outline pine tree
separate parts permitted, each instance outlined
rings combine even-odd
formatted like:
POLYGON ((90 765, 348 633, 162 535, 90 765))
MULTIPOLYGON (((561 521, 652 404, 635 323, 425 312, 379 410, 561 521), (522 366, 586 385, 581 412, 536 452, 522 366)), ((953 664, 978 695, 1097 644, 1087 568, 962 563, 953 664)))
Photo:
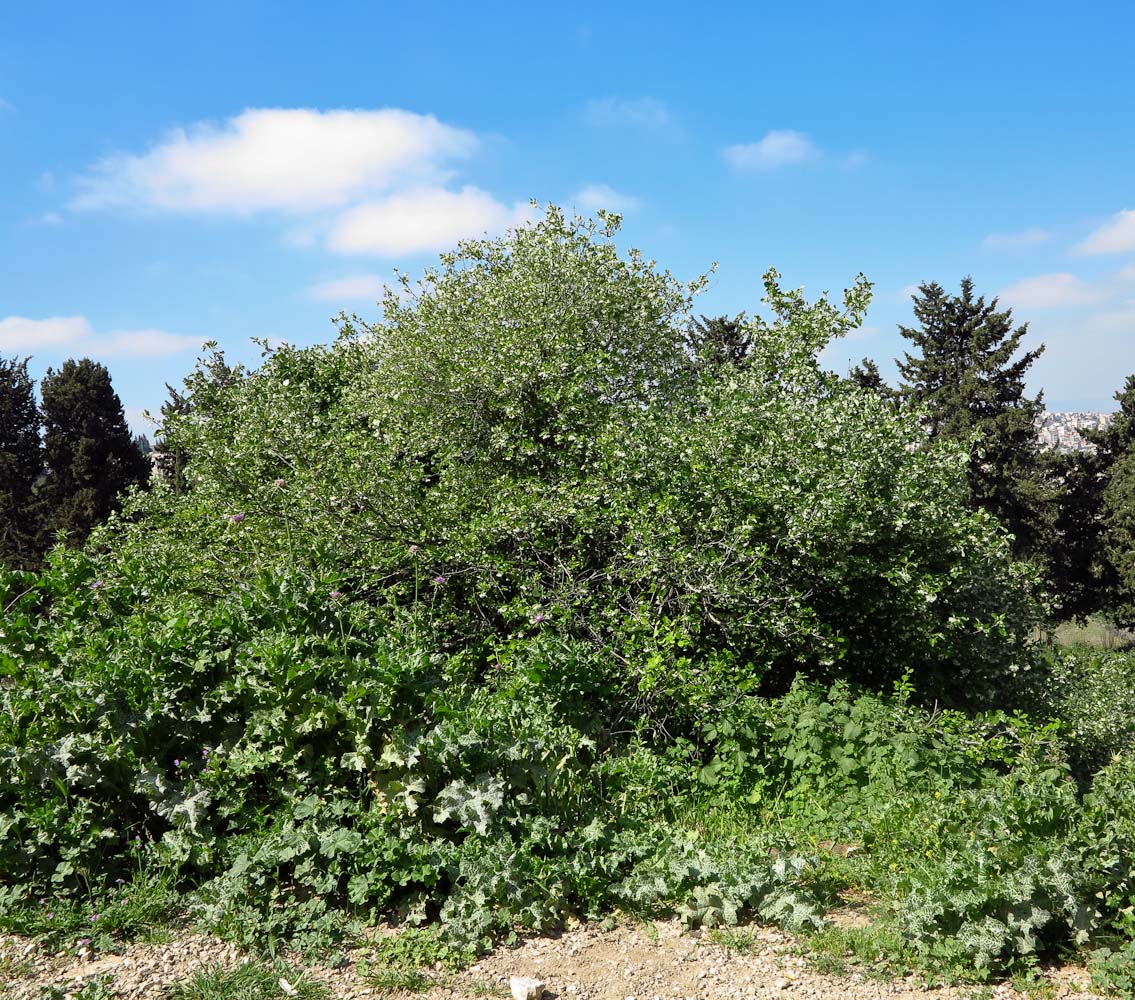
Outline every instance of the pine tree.
POLYGON ((700 319, 693 320, 687 332, 686 341, 687 347, 698 364, 709 369, 718 369, 727 366, 744 366, 752 347, 752 337, 745 324, 744 314, 733 318, 722 316, 710 318, 703 315, 700 319))
POLYGON ((1026 396, 1024 375, 1043 351, 1043 346, 1015 357, 1028 330, 1025 323, 1014 329, 1011 310, 998 310, 998 300, 975 296, 972 278, 963 278, 960 295, 951 295, 935 282, 921 284, 913 302, 918 328, 900 327, 900 332, 918 349, 916 354, 907 353, 898 365, 904 384, 901 391, 906 398, 924 408, 930 436, 966 441, 977 438, 968 476, 973 506, 989 511, 1014 535, 1016 555, 1044 560, 1052 539, 1056 488, 1041 468, 1036 421, 1043 409, 1042 396, 1026 396))
POLYGON ((876 362, 869 358, 864 357, 860 363, 849 369, 847 380, 861 388, 872 392, 896 405, 901 404, 901 395, 889 386, 883 378, 876 362))
POLYGON ((27 373, 27 361, 0 359, 0 565, 19 568, 30 568, 37 560, 36 543, 37 531, 34 501, 34 488, 43 468, 43 456, 40 438, 40 416, 34 393, 34 383, 27 373))
POLYGON ((62 533, 69 544, 80 545, 94 527, 119 507, 119 494, 128 486, 146 482, 150 467, 133 442, 120 399, 113 389, 107 368, 86 358, 77 362, 69 359, 58 372, 49 368, 41 384, 46 478, 40 492, 42 525, 49 543, 62 533))

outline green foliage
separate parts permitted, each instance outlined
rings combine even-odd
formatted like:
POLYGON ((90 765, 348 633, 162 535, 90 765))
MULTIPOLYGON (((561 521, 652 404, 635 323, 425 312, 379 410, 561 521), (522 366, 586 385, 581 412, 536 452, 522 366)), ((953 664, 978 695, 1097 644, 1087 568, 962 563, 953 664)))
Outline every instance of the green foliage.
POLYGON ((281 961, 270 963, 251 961, 228 969, 217 967, 202 970, 187 980, 173 985, 168 992, 170 1000, 277 1000, 282 996, 294 997, 300 1000, 328 1000, 331 996, 329 989, 308 975, 281 961))
POLYGON ((691 321, 686 336, 686 345, 696 365, 713 370, 728 366, 739 367, 743 366, 753 348, 753 332, 743 314, 734 318, 723 316, 711 318, 705 316, 691 321))
POLYGON ((1091 951, 1089 964, 1092 986, 1106 995, 1125 997, 1135 996, 1135 941, 1128 940, 1119 949, 1101 948, 1091 951))
POLYGON ((1048 694, 1047 703, 1037 709, 1063 722, 1062 733, 1074 762, 1093 772, 1106 764, 1117 754, 1135 747, 1135 718, 1129 708, 1135 701, 1135 655, 1130 652, 1098 650, 1082 647, 1055 654, 1044 689, 1048 694))
POLYGON ((404 927, 394 934, 380 936, 371 943, 369 957, 359 962, 359 974, 372 986, 384 994, 407 992, 422 992, 434 986, 438 980, 437 974, 456 971, 465 967, 474 961, 475 953, 467 948, 456 946, 440 932, 436 926, 420 927, 404 927))
POLYGON ((94 527, 119 507, 119 494, 129 486, 146 482, 150 466, 133 442, 119 397, 112 388, 107 368, 88 359, 66 361, 58 371, 49 368, 41 384, 46 478, 39 493, 43 530, 48 538, 63 536, 71 546, 81 544, 94 527))
POLYGON ((1135 840, 1133 756, 1122 756, 1097 775, 1082 798, 1065 758, 1059 724, 1040 726, 1021 716, 932 713, 911 703, 905 686, 892 699, 855 691, 840 683, 827 690, 799 683, 777 702, 753 702, 708 724, 703 735, 715 745, 715 755, 699 776, 715 796, 750 801, 763 826, 774 825, 789 843, 811 837, 834 852, 813 881, 850 881, 891 904, 893 928, 926 968, 987 970, 1023 968, 1037 956, 1111 934, 1128 935, 1132 901, 1128 858, 1135 840))
MULTIPOLYGON (((567 916, 679 908, 690 925, 728 924, 751 915, 796 928, 818 925, 825 893, 815 853, 796 850, 806 824, 856 838, 875 859, 900 850, 962 855, 961 831, 1010 816, 1034 839, 1062 836, 1069 803, 1058 793, 1045 820, 1051 734, 1009 716, 928 715, 913 697, 979 702, 1006 691, 1031 669, 1032 580, 989 515, 966 511, 966 455, 954 445, 928 443, 923 428, 886 400, 821 370, 817 352, 860 322, 870 288, 860 279, 838 306, 766 283, 767 316, 744 321, 744 364, 696 364, 686 340, 693 291, 613 242, 617 219, 569 220, 552 208, 542 221, 500 240, 466 243, 400 297, 389 295, 379 324, 349 325, 332 347, 269 349, 257 371, 231 367, 214 353, 190 377, 161 434, 172 470, 94 532, 82 552, 57 547, 40 575, 0 574, 0 913, 26 922, 40 898, 103 915, 120 879, 168 878, 197 922, 245 944, 316 949, 391 912, 412 926, 439 920, 453 948, 478 949, 520 930, 547 931, 567 916), (729 795, 793 835, 775 839, 743 829, 701 841, 689 809, 729 795), (896 700, 868 696, 837 677, 884 689, 904 677, 896 700), (915 800, 919 786, 943 794, 940 815, 915 800)), ((920 892, 918 875, 887 876, 868 870, 897 900, 920 892)), ((961 932, 1002 903, 952 917, 961 932)), ((923 928, 946 904, 927 898, 923 928)))
POLYGON ((465 244, 414 287, 386 301, 384 319, 370 328, 347 324, 334 348, 274 350, 256 373, 233 368, 214 355, 187 382, 185 407, 168 415, 162 446, 190 459, 183 481, 139 500, 121 534, 102 543, 162 561, 184 586, 222 594, 270 563, 318 579, 375 605, 391 603, 429 615, 431 635, 446 649, 475 647, 549 630, 603 650, 611 702, 656 715, 691 714, 723 694, 787 684, 798 670, 883 683, 910 669, 928 692, 986 696, 1029 663, 1027 639, 1034 616, 1028 570, 1013 563, 993 522, 965 512, 964 457, 951 446, 927 448, 921 428, 881 399, 821 371, 816 352, 861 321, 869 290, 860 280, 840 307, 765 284, 772 319, 750 318, 738 334, 747 346, 744 365, 693 365, 685 342, 691 291, 634 254, 624 261, 612 243, 616 220, 585 224, 550 210, 545 220, 504 240, 465 244))
POLYGON ((990 513, 1013 534, 1016 553, 1039 558, 1052 548, 1052 502, 1058 491, 1045 477, 1038 462, 1039 446, 1035 422, 1042 410, 1041 396, 1030 398, 1025 395, 1025 374, 1042 352, 1043 346, 1014 358, 1028 329, 1026 324, 1013 329, 1011 310, 998 311, 996 298, 989 302, 974 293, 972 278, 962 278, 960 295, 949 295, 935 282, 923 283, 913 301, 918 328, 899 327, 918 352, 898 362, 905 396, 923 410, 931 436, 973 445, 976 454, 966 470, 973 505, 990 513))
POLYGON ((905 935, 895 927, 882 925, 843 927, 830 925, 808 935, 803 941, 801 950, 809 959, 812 966, 821 972, 837 975, 846 975, 853 970, 869 978, 892 979, 902 975, 912 968, 925 970, 920 956, 911 948, 905 935))
POLYGON ((34 393, 34 384, 27 372, 27 360, 19 361, 0 358, 0 566, 27 568, 37 561, 36 542, 37 530, 34 488, 43 468, 43 457, 39 431, 40 416, 34 393))

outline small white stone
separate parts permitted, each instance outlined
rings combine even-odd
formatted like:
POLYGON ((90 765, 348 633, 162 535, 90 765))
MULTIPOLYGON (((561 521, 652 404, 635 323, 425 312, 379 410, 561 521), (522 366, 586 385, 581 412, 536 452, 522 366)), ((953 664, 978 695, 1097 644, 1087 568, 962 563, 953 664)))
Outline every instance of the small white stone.
POLYGON ((510 990, 514 1000, 542 1000, 546 986, 543 981, 528 977, 512 976, 510 980, 510 990))

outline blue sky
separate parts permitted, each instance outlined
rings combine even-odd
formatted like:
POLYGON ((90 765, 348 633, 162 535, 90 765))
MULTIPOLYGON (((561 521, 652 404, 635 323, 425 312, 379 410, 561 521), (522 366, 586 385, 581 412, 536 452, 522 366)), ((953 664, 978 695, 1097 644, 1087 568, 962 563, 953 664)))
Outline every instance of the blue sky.
POLYGON ((203 340, 216 339, 233 359, 255 361, 252 336, 313 344, 333 337, 331 319, 341 308, 374 318, 379 286, 397 268, 416 274, 459 237, 501 230, 524 216, 529 200, 624 212, 624 239, 685 279, 719 263, 698 311, 709 314, 759 309, 761 273, 775 265, 788 285, 838 293, 862 270, 875 284, 876 298, 863 330, 829 349, 825 359, 838 370, 867 354, 893 376, 892 359, 907 346, 895 328, 911 321, 910 290, 928 279, 954 290, 964 274, 1030 324, 1029 342, 1048 345, 1031 379, 1051 409, 1111 409, 1114 393, 1135 369, 1135 7, 1127 3, 779 4, 469 4, 240 2, 29 4, 11 0, 0 17, 0 355, 32 355, 36 373, 73 355, 104 360, 137 428, 191 367, 203 340))

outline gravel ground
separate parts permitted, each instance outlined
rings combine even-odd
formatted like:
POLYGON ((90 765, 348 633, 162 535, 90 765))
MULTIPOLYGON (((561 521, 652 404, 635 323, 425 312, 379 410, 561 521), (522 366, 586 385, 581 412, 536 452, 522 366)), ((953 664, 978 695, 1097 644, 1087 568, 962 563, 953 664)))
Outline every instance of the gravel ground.
MULTIPOLYGON (((435 974, 435 985, 421 996, 425 1000, 508 996, 511 976, 530 976, 544 981, 550 1000, 751 1000, 805 998, 856 1000, 950 998, 965 1000, 980 994, 975 987, 925 989, 914 976, 881 982, 856 973, 842 977, 820 974, 794 953, 791 937, 774 929, 755 929, 752 950, 746 954, 714 944, 701 934, 685 932, 677 920, 667 920, 648 925, 627 925, 608 931, 581 925, 556 937, 531 939, 512 949, 499 949, 458 974, 435 974)), ((107 977, 112 994, 122 998, 162 998, 165 987, 186 978, 205 965, 232 966, 249 958, 233 946, 206 936, 182 935, 167 944, 129 944, 121 954, 45 954, 34 942, 16 937, 0 938, 0 996, 14 1000, 38 1000, 43 987, 50 985, 73 991, 95 978, 107 977)), ((359 1000, 386 995, 357 974, 357 961, 367 958, 367 947, 352 952, 337 968, 306 965, 308 974, 325 982, 337 1000, 359 1000)), ((1051 996, 1093 1000, 1083 970, 1068 968, 1050 973, 1051 996)), ((1001 984, 991 992, 999 1000, 1029 996, 1001 984)))

